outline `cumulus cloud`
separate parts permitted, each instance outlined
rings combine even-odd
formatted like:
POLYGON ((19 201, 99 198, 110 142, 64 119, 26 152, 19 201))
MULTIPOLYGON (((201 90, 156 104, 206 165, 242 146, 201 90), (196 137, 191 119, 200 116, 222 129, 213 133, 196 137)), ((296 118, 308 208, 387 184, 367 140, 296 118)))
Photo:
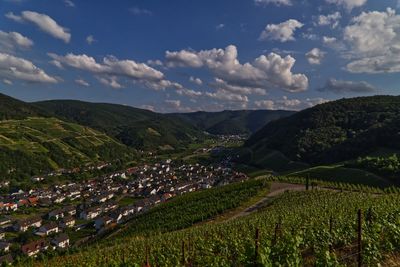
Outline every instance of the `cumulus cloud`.
POLYGON ((109 77, 97 77, 98 81, 101 83, 106 86, 111 87, 115 89, 119 89, 123 87, 117 80, 117 77, 113 76, 109 77))
POLYGON ((34 65, 31 61, 5 53, 0 53, 0 77, 5 79, 12 80, 19 80, 27 82, 50 83, 57 83, 57 79, 47 74, 41 69, 34 65))
POLYGON ((267 90, 273 88, 280 88, 287 91, 293 92, 297 92, 306 90, 308 86, 308 78, 303 74, 295 74, 291 72, 295 62, 295 59, 289 55, 283 58, 277 54, 273 53, 266 55, 262 55, 257 58, 251 63, 247 63, 241 64, 238 59, 238 54, 236 46, 231 45, 223 49, 215 49, 198 51, 184 50, 174 52, 166 51, 166 63, 168 67, 176 67, 205 68, 209 69, 216 77, 224 81, 229 85, 246 88, 261 89, 267 90))
POLYGON ((17 22, 27 22, 35 24, 39 29, 55 38, 63 40, 65 43, 69 43, 71 36, 68 29, 61 26, 53 19, 47 15, 31 11, 23 11, 19 16, 14 14, 10 12, 6 14, 6 17, 17 22))
POLYGON ((86 81, 82 79, 76 79, 75 82, 76 83, 79 85, 87 87, 91 85, 86 81))
POLYGON ((7 52, 13 52, 16 48, 21 49, 27 49, 31 48, 34 44, 32 40, 27 37, 24 36, 17 32, 7 32, 9 33, 0 30, 0 51, 7 52))
POLYGON ((345 8, 349 11, 351 11, 353 8, 362 6, 368 1, 366 0, 326 0, 326 2, 331 4, 335 4, 339 6, 343 6, 345 8))
POLYGON ((128 79, 135 83, 139 83, 151 89, 158 90, 162 90, 168 88, 173 88, 177 90, 184 89, 179 83, 172 82, 166 79, 163 73, 151 67, 144 63, 139 63, 133 60, 120 60, 113 56, 108 56, 103 58, 102 62, 98 62, 92 57, 85 54, 77 55, 70 53, 64 56, 62 56, 52 53, 47 53, 53 60, 55 65, 67 66, 78 69, 87 71, 96 75, 102 84, 116 88, 120 88, 124 87, 117 81, 117 77, 128 79))
POLYGON ((322 98, 307 98, 303 100, 295 99, 290 99, 286 96, 284 96, 280 99, 274 100, 258 100, 254 102, 255 107, 260 109, 279 110, 299 110, 310 107, 327 102, 329 100, 322 98))
POLYGON ((376 92, 377 90, 374 86, 364 81, 355 81, 337 80, 333 78, 329 79, 324 86, 324 87, 318 89, 319 91, 328 92, 332 92, 336 94, 350 93, 367 93, 376 92))
POLYGON ((189 81, 193 83, 198 85, 202 85, 203 83, 201 79, 200 78, 196 78, 192 76, 190 76, 189 81))
POLYGON ((306 53, 305 55, 309 63, 310 64, 315 65, 319 65, 324 57, 326 53, 326 52, 321 51, 319 48, 313 48, 313 49, 306 53))
POLYGON ((278 6, 288 6, 292 5, 292 4, 291 0, 254 0, 256 4, 261 5, 274 4, 278 6))
POLYGON ((341 18, 341 14, 338 12, 336 12, 331 14, 325 15, 319 15, 317 19, 316 24, 320 26, 329 26, 334 29, 335 28, 338 26, 339 26, 339 21, 341 18))
POLYGON ((364 72, 369 73, 394 72, 400 72, 400 16, 396 14, 395 10, 389 8, 385 11, 381 12, 377 11, 363 12, 358 16, 352 19, 352 23, 345 28, 344 33, 344 39, 351 47, 351 53, 353 60, 347 66, 347 70, 351 72, 358 73, 364 72))
POLYGON ((93 43, 97 41, 93 36, 94 35, 90 35, 86 37, 86 40, 87 44, 91 45, 93 43))
POLYGON ((282 42, 293 41, 295 40, 294 35, 296 29, 303 27, 304 24, 294 19, 290 19, 286 21, 279 24, 268 24, 260 35, 259 40, 273 40, 282 42))
POLYGON ((234 102, 247 102, 249 101, 247 96, 241 95, 242 94, 233 93, 223 89, 219 89, 215 92, 206 92, 206 96, 210 97, 211 98, 225 101, 234 102))

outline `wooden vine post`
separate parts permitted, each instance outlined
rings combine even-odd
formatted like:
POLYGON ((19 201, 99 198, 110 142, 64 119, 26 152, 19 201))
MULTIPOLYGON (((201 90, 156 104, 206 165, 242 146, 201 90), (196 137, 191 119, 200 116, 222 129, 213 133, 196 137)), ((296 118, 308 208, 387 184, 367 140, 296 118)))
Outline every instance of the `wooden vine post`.
POLYGON ((358 211, 358 266, 361 267, 362 265, 362 212, 360 208, 358 211))
POLYGON ((257 266, 258 257, 259 253, 259 228, 256 228, 255 237, 255 253, 254 266, 257 266))

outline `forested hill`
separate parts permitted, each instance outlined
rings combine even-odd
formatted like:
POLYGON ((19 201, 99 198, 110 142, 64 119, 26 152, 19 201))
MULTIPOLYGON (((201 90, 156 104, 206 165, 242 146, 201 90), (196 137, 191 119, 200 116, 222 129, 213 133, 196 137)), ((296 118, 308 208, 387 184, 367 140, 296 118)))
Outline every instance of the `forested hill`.
POLYGON ((171 118, 166 115, 155 113, 150 111, 117 104, 93 103, 71 100, 54 100, 34 103, 34 105, 43 109, 55 116, 99 130, 117 139, 126 145, 139 149, 173 149, 180 148, 199 139, 203 138, 203 134, 199 129, 188 123, 176 118, 171 118))
POLYGON ((202 130, 214 134, 248 134, 253 133, 260 129, 269 122, 275 120, 294 114, 294 111, 272 110, 238 110, 234 111, 228 110, 218 112, 204 112, 182 113, 170 114, 169 116, 181 118, 202 130))
POLYGON ((250 137, 245 146, 261 153, 263 151, 278 150, 291 159, 311 163, 330 163, 355 158, 372 152, 381 147, 388 147, 394 149, 400 149, 400 96, 371 96, 337 100, 323 104, 304 110, 286 118, 271 122, 250 137))
POLYGON ((24 119, 28 117, 35 116, 47 116, 47 113, 39 108, 31 105, 22 101, 18 100, 3 94, 0 94, 0 120, 19 119, 24 119))

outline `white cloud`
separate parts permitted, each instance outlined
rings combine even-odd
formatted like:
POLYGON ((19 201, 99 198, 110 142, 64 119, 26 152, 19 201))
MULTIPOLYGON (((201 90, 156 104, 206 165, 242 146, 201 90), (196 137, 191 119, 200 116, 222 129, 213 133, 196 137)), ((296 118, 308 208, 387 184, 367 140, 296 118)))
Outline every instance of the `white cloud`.
POLYGON ((3 79, 3 83, 7 85, 11 85, 14 83, 12 81, 7 79, 3 79))
POLYGON ((223 23, 219 24, 216 26, 216 30, 220 30, 224 28, 225 26, 225 24, 221 24, 223 23))
POLYGON ((296 29, 303 27, 304 24, 294 19, 290 19, 286 21, 279 24, 268 24, 260 35, 259 40, 274 40, 282 42, 293 41, 295 40, 294 35, 296 29))
POLYGON ((337 80, 333 78, 332 78, 328 80, 327 81, 324 87, 317 89, 320 91, 328 92, 332 92, 336 94, 341 94, 350 92, 355 93, 367 93, 376 92, 377 90, 374 86, 364 81, 355 81, 337 80))
POLYGON ((165 79, 165 77, 163 73, 143 63, 139 63, 133 60, 120 60, 113 56, 104 57, 101 63, 97 62, 94 58, 84 54, 80 55, 77 55, 70 53, 64 56, 62 56, 52 53, 47 53, 53 60, 55 65, 67 66, 90 72, 100 77, 99 81, 106 85, 110 86, 114 88, 119 88, 124 87, 117 81, 117 77, 129 79, 135 83, 139 83, 150 89, 157 90, 162 90, 168 88, 172 88, 178 90, 183 89, 182 85, 165 79))
POLYGON ((108 78, 104 77, 97 77, 98 81, 104 85, 111 87, 115 89, 119 89, 123 87, 117 80, 118 79, 114 76, 112 76, 108 78))
POLYGON ((223 89, 218 89, 217 91, 212 93, 207 91, 205 95, 211 98, 225 101, 236 102, 247 102, 249 101, 247 96, 242 95, 235 93, 233 93, 223 89))
POLYGON ((320 26, 329 26, 334 29, 335 28, 338 26, 339 26, 339 21, 341 18, 341 14, 338 12, 336 12, 331 14, 325 15, 319 15, 317 20, 316 24, 320 26))
POLYGON ((302 37, 305 39, 306 39, 310 40, 315 41, 319 39, 319 36, 317 34, 311 33, 302 33, 302 37))
POLYGON ((400 16, 396 14, 395 10, 389 8, 385 11, 381 12, 376 11, 366 12, 362 12, 359 16, 352 18, 352 23, 345 28, 344 33, 344 39, 350 46, 352 50, 350 52, 353 60, 347 66, 347 70, 351 72, 359 73, 363 72, 368 73, 395 72, 400 72, 400 16))
POLYGON ((190 76, 189 81, 193 83, 198 85, 202 85, 203 83, 201 79, 200 78, 196 78, 192 76, 190 76))
POLYGON ((86 37, 86 40, 87 44, 91 45, 93 43, 97 41, 93 36, 94 35, 90 35, 86 37))
POLYGON ((342 6, 348 10, 351 11, 353 8, 362 6, 368 1, 366 0, 326 0, 327 3, 334 4, 341 6, 342 6))
POLYGON ((192 108, 183 106, 180 100, 168 100, 168 99, 164 101, 165 105, 165 108, 161 111, 168 112, 192 112, 193 110, 192 108))
POLYGON ((70 0, 64 0, 64 2, 65 6, 70 7, 75 7, 75 3, 70 0))
POLYGON ((141 105, 140 108, 143 109, 149 110, 153 112, 155 111, 155 107, 152 105, 148 105, 144 104, 146 105, 141 105))
POLYGON ((86 81, 82 79, 76 79, 75 82, 76 83, 82 86, 83 86, 87 87, 91 85, 86 81))
POLYGON ((63 40, 65 43, 69 43, 71 36, 69 30, 57 24, 57 22, 47 15, 31 11, 23 11, 20 16, 16 15, 11 12, 6 14, 6 17, 13 20, 17 22, 29 22, 34 24, 40 29, 44 32, 54 37, 55 38, 63 40))
POLYGON ((137 7, 133 7, 129 9, 130 12, 135 15, 151 15, 153 14, 150 10, 142 8, 137 7))
POLYGON ((16 57, 12 55, 4 53, 0 53, 0 77, 5 79, 14 80, 19 80, 28 82, 51 83, 56 83, 58 82, 56 78, 52 77, 47 74, 41 69, 34 65, 32 62, 22 58, 16 57))
POLYGON ((34 44, 32 40, 24 36, 17 32, 7 32, 9 33, 0 30, 0 51, 7 52, 13 52, 16 48, 23 49, 27 49, 31 48, 34 44))
POLYGON ((266 95, 266 90, 261 88, 257 88, 240 86, 231 85, 222 79, 216 78, 214 83, 211 84, 213 87, 219 89, 217 90, 222 90, 231 92, 236 94, 251 95, 266 95))
POLYGON ((277 5, 278 6, 288 6, 292 5, 292 4, 291 0, 254 0, 256 4, 262 5, 273 4, 277 5))
POLYGON ((345 44, 341 41, 334 37, 324 36, 322 37, 322 41, 324 45, 324 46, 328 47, 337 51, 342 51, 346 49, 346 48, 345 44))
POLYGON ((313 49, 306 53, 305 55, 309 63, 310 64, 315 65, 319 65, 324 57, 326 53, 326 52, 321 51, 319 48, 313 48, 313 49))
POLYGON ((146 63, 151 66, 163 66, 163 62, 160 60, 148 60, 146 63))
POLYGON ((233 44, 223 49, 219 49, 203 50, 198 52, 189 50, 183 50, 176 52, 167 51, 166 56, 167 66, 172 67, 184 67, 199 68, 203 67, 208 69, 218 78, 224 81, 228 84, 232 86, 257 89, 258 88, 267 90, 274 88, 280 88, 287 91, 293 92, 297 92, 306 90, 308 86, 308 78, 303 74, 293 74, 291 70, 295 63, 295 59, 289 55, 283 58, 275 53, 271 53, 266 56, 262 55, 257 58, 251 63, 247 63, 241 64, 238 59, 238 54, 237 49, 233 44))
POLYGON ((290 99, 286 96, 284 96, 280 99, 276 100, 258 100, 254 102, 254 104, 256 108, 273 110, 300 110, 306 108, 313 107, 313 106, 327 102, 329 100, 322 98, 307 98, 304 100, 294 99, 290 99))

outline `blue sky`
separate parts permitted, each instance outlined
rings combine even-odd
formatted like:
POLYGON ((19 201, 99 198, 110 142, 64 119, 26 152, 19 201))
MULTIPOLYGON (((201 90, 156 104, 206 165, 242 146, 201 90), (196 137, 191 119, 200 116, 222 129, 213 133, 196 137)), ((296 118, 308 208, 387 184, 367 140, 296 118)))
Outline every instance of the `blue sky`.
POLYGON ((0 92, 28 101, 55 99, 77 99, 95 102, 106 102, 124 104, 164 112, 187 112, 199 110, 213 111, 228 109, 283 109, 298 110, 330 100, 346 97, 380 94, 397 94, 400 77, 400 26, 399 3, 395 0, 225 0, 181 1, 175 0, 120 1, 36 0, 0 0, 0 92))

